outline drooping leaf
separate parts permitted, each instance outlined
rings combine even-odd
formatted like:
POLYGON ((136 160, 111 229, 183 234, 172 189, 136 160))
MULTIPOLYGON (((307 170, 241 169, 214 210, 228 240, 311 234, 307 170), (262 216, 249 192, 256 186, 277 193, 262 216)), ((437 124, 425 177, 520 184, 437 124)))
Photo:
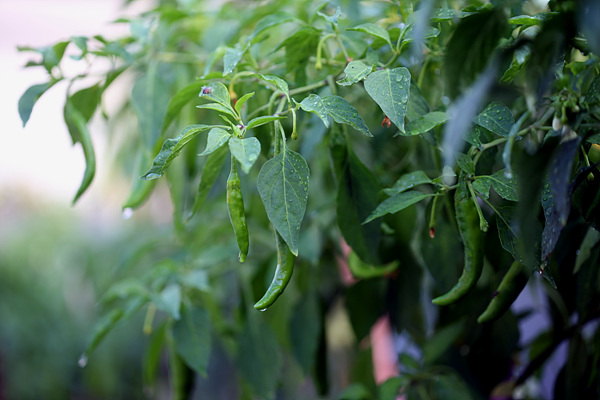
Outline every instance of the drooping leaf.
POLYGON ((445 123, 447 119, 447 116, 445 112, 435 111, 426 114, 417 119, 409 122, 406 126, 406 130, 403 134, 401 131, 401 135, 405 135, 412 136, 423 134, 445 123))
POLYGON ((329 115, 332 116, 335 121, 339 123, 343 123, 349 125, 367 136, 372 136, 372 135, 364 121, 355 108, 344 98, 337 96, 327 96, 322 98, 322 103, 329 115))
POLYGON ((416 191, 407 191, 396 194, 385 200, 374 209, 371 213, 364 221, 363 223, 367 223, 386 214, 392 214, 402 210, 426 198, 435 195, 433 194, 428 194, 416 191))
POLYGON ((268 74, 265 75, 261 74, 257 74, 257 76, 261 79, 273 84, 281 93, 285 94, 288 99, 289 99, 290 95, 290 89, 287 82, 276 75, 268 74))
POLYGON ((47 83, 37 84, 32 86, 27 89, 20 98, 18 104, 18 108, 20 117, 24 127, 25 127, 31 115, 34 106, 41 96, 56 83, 56 81, 52 81, 47 83))
POLYGON ((500 170, 489 176, 478 176, 473 182, 473 189, 482 194, 486 199, 489 198, 489 189, 493 186, 495 191, 502 197, 507 200, 514 201, 518 201, 518 192, 517 188, 518 186, 516 178, 514 176, 510 178, 506 177, 505 170, 500 170))
POLYGON ((392 43, 391 42, 389 33, 382 27, 373 23, 365 23, 349 29, 348 30, 360 31, 379 38, 383 39, 386 43, 392 47, 392 43))
POLYGON ((403 192, 407 190, 423 184, 434 183, 426 174, 426 173, 420 170, 417 170, 403 175, 397 180, 391 188, 385 190, 385 194, 391 195, 403 192))
POLYGON ((467 155, 466 154, 460 153, 457 157, 457 165, 466 173, 471 175, 475 175, 475 165, 473 159, 467 155))
POLYGON ((365 89, 372 99, 378 104, 385 114, 396 126, 402 132, 404 132, 404 119, 406 115, 410 91, 411 78, 410 73, 407 68, 403 67, 398 68, 379 70, 372 73, 365 79, 364 84, 365 89))
POLYGON ((191 125, 185 128, 178 137, 165 140, 159 153, 155 158, 152 166, 149 171, 142 176, 142 179, 149 180, 160 178, 173 160, 177 157, 184 147, 200 133, 214 127, 210 125, 191 125))
POLYGON ((474 83, 477 78, 485 69, 499 41, 507 31, 508 26, 504 12, 500 7, 491 10, 485 9, 461 19, 446 47, 446 58, 444 62, 447 92, 451 99, 455 99, 465 90, 474 83))
POLYGON ((337 171, 338 179, 337 206, 337 222, 346 243, 357 253, 360 258, 366 262, 375 264, 379 263, 376 250, 380 240, 380 229, 377 221, 362 225, 363 221, 378 204, 378 198, 379 186, 373 174, 357 157, 352 151, 344 146, 335 146, 341 149, 331 149, 334 160, 338 165, 337 171))
POLYGON ((260 153, 261 147, 259 140, 255 137, 250 137, 242 139, 233 137, 228 142, 231 153, 240 163, 242 170, 247 174, 254 163, 257 159, 260 153))
POLYGON ((187 218, 188 220, 199 211, 215 182, 222 168, 228 153, 228 147, 223 146, 210 154, 206 162, 203 167, 197 192, 192 209, 187 218))
POLYGON ((209 358, 211 351, 211 328, 209 314, 205 309, 185 304, 182 307, 181 318, 173 324, 173 337, 175 341, 175 346, 178 353, 189 367, 202 376, 206 377, 209 358))
POLYGON ((337 81, 338 84, 344 86, 348 86, 358 82, 362 80, 370 74, 374 67, 368 65, 361 61, 351 61, 344 70, 345 77, 337 81))
POLYGON ((313 113, 319 117, 323 122, 326 127, 329 127, 328 113, 326 108, 320 96, 314 94, 310 94, 310 95, 302 100, 300 104, 301 107, 304 111, 313 113))
POLYGON ((209 155, 229 141, 232 136, 228 131, 222 128, 215 127, 210 130, 207 136, 207 141, 206 146, 203 152, 198 155, 200 156, 209 155))
POLYGON ((258 174, 257 187, 270 221, 288 245, 294 255, 298 256, 298 241, 300 226, 305 213, 308 196, 308 189, 309 171, 307 163, 301 155, 285 147, 280 153, 265 163, 258 174))
POLYGON ((507 137, 514 122, 513 116, 510 110, 503 104, 496 102, 492 102, 475 118, 474 122, 479 125, 500 136, 507 137))
POLYGON ((64 113, 65 120, 70 129, 72 136, 76 137, 75 141, 81 143, 86 162, 86 166, 80 186, 73 200, 74 205, 80 197, 88 188, 92 182, 95 175, 96 161, 94 148, 89 131, 87 127, 87 121, 80 111, 72 105, 70 101, 65 104, 64 113))
POLYGON ((304 26, 298 30, 293 34, 283 41, 279 47, 285 47, 285 61, 287 72, 294 72, 297 80, 302 80, 306 73, 305 68, 311 55, 315 54, 315 53, 320 36, 320 31, 312 26, 304 26))
POLYGON ((162 132, 163 123, 169 102, 169 92, 167 84, 161 76, 155 71, 150 71, 138 78, 133 87, 131 101, 134 109, 138 118, 138 123, 143 142, 148 149, 153 149, 162 132))

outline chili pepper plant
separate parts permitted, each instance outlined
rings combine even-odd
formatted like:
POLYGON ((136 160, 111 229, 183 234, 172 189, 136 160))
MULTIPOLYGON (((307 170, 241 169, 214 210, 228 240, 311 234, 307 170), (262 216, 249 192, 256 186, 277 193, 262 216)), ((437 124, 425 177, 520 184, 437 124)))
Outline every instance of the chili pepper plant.
POLYGON ((122 193, 124 213, 136 219, 162 190, 171 194, 172 238, 155 246, 146 242, 138 248, 147 255, 119 271, 100 304, 105 315, 92 330, 81 359, 93 364, 96 347, 114 327, 141 313, 145 315, 143 333, 150 336, 144 367, 149 394, 165 378, 174 399, 196 398, 200 386, 210 398, 219 398, 206 382, 223 381, 236 399, 313 398, 366 399, 471 399, 505 397, 599 398, 600 232, 600 62, 600 8, 595 1, 331 1, 228 1, 215 8, 209 2, 162 0, 146 13, 116 22, 129 25, 131 34, 117 39, 75 36, 44 48, 21 48, 33 54, 27 67, 46 69, 47 80, 27 89, 17 104, 25 125, 37 100, 61 81, 69 84, 63 114, 74 144, 80 143, 87 163, 74 204, 92 184, 96 168, 94 136, 87 125, 96 114, 116 126, 137 117, 137 128, 120 134, 116 166, 131 178, 131 193, 122 193), (383 318, 389 322, 396 373, 376 379, 373 326, 383 318), (115 82, 132 82, 121 109, 109 114, 104 108, 115 82), (60 67, 67 55, 90 67, 105 60, 106 70, 67 76, 60 67), (531 315, 542 315, 549 323, 521 341, 531 315), (549 371, 546 366, 561 345, 568 349, 549 371), (163 362, 168 364, 168 378, 158 373, 163 362), (542 307, 526 301, 533 295, 542 307))

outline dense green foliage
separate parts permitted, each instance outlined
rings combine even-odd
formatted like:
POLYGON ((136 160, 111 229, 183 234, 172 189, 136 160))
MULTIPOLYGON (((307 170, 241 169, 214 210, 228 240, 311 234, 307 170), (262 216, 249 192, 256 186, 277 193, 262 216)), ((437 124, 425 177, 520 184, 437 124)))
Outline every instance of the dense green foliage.
POLYGON ((143 364, 145 386, 156 387, 162 352, 168 353, 169 385, 174 399, 191 398, 201 392, 208 398, 295 398, 394 399, 399 391, 411 399, 477 399, 520 391, 523 397, 536 398, 543 365, 562 343, 568 343, 566 362, 550 388, 542 388, 557 398, 592 398, 600 396, 600 332, 594 323, 600 315, 600 235, 598 147, 600 143, 599 8, 594 1, 551 1, 547 7, 528 1, 339 1, 340 5, 309 1, 229 1, 213 12, 201 1, 166 0, 138 18, 118 21, 130 26, 132 35, 117 40, 78 36, 42 49, 27 49, 38 57, 27 66, 46 68, 49 80, 29 88, 18 103, 25 124, 37 99, 61 80, 70 84, 63 114, 73 141, 82 145, 87 165, 75 203, 94 179, 95 152, 87 124, 97 112, 116 121, 132 109, 139 128, 122 140, 123 168, 137 175, 123 210, 127 214, 144 205, 158 181, 167 180, 173 206, 173 234, 159 243, 151 236, 134 250, 142 254, 121 270, 100 304, 105 315, 98 323, 81 358, 94 365, 96 346, 123 321, 144 314, 144 332, 150 336, 143 364), (400 352, 399 374, 383 383, 374 380, 370 328, 386 314, 395 333, 414 345, 400 352), (519 342, 519 325, 530 313, 515 314, 508 309, 528 281, 542 295, 550 325, 529 343, 519 342), (105 90, 124 76, 135 78, 128 100, 117 116, 104 113, 105 90), (64 76, 60 66, 66 53, 86 64, 109 60, 105 73, 64 76), (336 336, 347 317, 353 332, 336 336), (342 368, 334 359, 342 353, 351 354, 342 368), (230 389, 228 395, 209 383, 217 380, 230 389), (492 300, 495 312, 479 319, 492 300), (348 270, 356 279, 343 279, 348 270))

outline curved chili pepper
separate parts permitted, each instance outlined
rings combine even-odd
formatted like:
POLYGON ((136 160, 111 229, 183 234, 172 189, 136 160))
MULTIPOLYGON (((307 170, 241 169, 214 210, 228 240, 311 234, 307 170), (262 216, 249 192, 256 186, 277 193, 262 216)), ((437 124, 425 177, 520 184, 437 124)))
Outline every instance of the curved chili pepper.
POLYGON ((461 238, 464 246, 465 261, 462 274, 454 287, 447 293, 432 300, 435 305, 448 305, 454 303, 466 295, 475 285, 481 275, 483 269, 484 239, 484 233, 480 228, 480 220, 476 207, 468 189, 466 179, 465 173, 461 172, 459 179, 459 185, 455 194, 455 208, 456 220, 461 238))
POLYGON ((527 271, 524 265, 515 261, 503 278, 498 288, 494 293, 493 297, 485 311, 477 319, 478 323, 490 322, 502 316, 510 307, 519 295, 526 285, 530 276, 527 271))
POLYGON ((272 282, 264 295, 253 307, 262 311, 274 303, 283 292, 290 280, 292 275, 295 261, 295 257, 290 251, 288 246, 279 233, 275 233, 276 238, 278 262, 272 282))
POLYGON ((236 238, 239 250, 239 261, 244 262, 248 253, 249 247, 249 237, 246 220, 240 179, 237 169, 237 163, 232 154, 231 159, 231 168, 227 183, 227 202, 229 214, 236 238))

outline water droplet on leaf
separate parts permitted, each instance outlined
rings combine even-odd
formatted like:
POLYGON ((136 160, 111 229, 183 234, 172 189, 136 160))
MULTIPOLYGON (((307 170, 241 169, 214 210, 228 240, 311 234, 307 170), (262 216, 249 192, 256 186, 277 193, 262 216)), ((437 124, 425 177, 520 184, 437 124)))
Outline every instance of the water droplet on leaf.
POLYGON ((83 368, 87 365, 88 359, 87 355, 86 354, 82 354, 78 360, 77 363, 79 367, 83 368))
POLYGON ((125 220, 127 220, 131 218, 133 214, 133 209, 130 207, 128 207, 122 210, 122 218, 125 220))

